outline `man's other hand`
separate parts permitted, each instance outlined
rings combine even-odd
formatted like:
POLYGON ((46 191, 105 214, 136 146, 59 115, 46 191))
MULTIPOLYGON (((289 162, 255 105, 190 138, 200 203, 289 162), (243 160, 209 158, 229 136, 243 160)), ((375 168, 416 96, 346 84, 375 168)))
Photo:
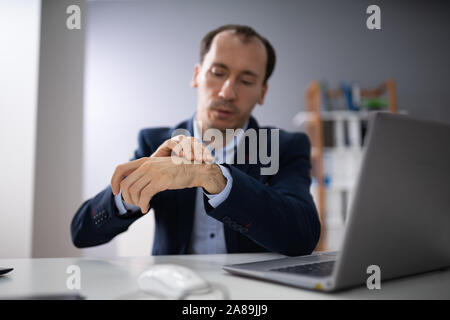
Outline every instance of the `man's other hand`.
POLYGON ((142 213, 147 213, 150 207, 150 201, 153 196, 159 192, 166 190, 180 189, 196 187, 203 187, 208 192, 212 194, 218 194, 226 187, 226 180, 217 164, 202 164, 186 163, 181 159, 173 156, 171 157, 146 157, 117 166, 111 180, 111 185, 114 195, 117 195, 121 189, 124 202, 138 206, 141 208, 142 213))
POLYGON ((198 163, 212 163, 214 158, 211 153, 209 149, 201 142, 193 137, 190 137, 182 135, 178 135, 167 140, 162 144, 158 148, 150 157, 168 157, 172 155, 178 156, 190 161, 194 161, 198 163))

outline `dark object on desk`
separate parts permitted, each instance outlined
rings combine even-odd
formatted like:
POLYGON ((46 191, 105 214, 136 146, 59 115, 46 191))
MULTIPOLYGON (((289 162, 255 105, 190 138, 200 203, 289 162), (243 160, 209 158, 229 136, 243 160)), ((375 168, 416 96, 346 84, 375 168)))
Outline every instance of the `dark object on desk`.
POLYGON ((8 273, 14 269, 12 268, 4 268, 0 267, 0 275, 3 275, 8 273))
POLYGON ((36 295, 15 296, 7 298, 2 298, 2 300, 83 300, 87 299, 83 296, 77 293, 60 293, 62 294, 58 294, 36 295))

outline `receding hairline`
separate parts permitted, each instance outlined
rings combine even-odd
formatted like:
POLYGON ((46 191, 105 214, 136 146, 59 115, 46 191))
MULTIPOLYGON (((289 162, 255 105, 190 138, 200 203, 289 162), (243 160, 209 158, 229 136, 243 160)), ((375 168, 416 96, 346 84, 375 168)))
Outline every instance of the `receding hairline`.
POLYGON ((275 50, 267 38, 262 36, 250 26, 233 24, 227 24, 229 25, 224 25, 208 32, 202 39, 200 45, 200 55, 199 64, 201 65, 204 60, 204 58, 209 51, 213 41, 217 35, 224 33, 224 31, 228 31, 237 35, 244 44, 250 41, 254 38, 258 38, 265 48, 266 56, 266 71, 264 77, 264 82, 265 84, 272 74, 275 68, 276 60, 276 54, 275 50))
MULTIPOLYGON (((259 43, 259 44, 263 50, 266 60, 267 64, 268 54, 264 43, 258 36, 254 35, 250 35, 241 33, 234 29, 227 29, 219 32, 212 38, 209 50, 208 51, 205 55, 211 51, 211 47, 214 45, 217 40, 218 37, 223 36, 227 33, 239 38, 239 39, 243 44, 247 44, 251 42, 259 43)), ((200 62, 200 65, 203 61, 203 58, 200 62)))

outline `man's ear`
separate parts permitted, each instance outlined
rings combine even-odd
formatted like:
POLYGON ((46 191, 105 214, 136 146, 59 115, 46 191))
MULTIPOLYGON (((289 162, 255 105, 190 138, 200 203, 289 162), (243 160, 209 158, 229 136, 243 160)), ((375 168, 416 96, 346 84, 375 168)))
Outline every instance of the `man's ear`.
POLYGON ((267 82, 263 85, 261 95, 258 101, 258 104, 263 105, 265 97, 266 94, 268 89, 268 85, 267 82))
POLYGON ((194 67, 194 71, 193 76, 191 80, 191 87, 196 88, 198 87, 198 78, 200 71, 201 66, 200 65, 198 62, 194 67))

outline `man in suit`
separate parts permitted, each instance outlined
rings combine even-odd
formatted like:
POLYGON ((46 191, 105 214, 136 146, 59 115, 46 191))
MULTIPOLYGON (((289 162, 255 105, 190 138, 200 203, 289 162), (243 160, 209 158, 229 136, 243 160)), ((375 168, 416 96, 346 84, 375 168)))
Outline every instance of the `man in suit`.
POLYGON ((141 130, 138 138, 139 144, 132 161, 119 165, 113 174, 110 186, 82 204, 71 222, 71 232, 74 245, 81 248, 106 243, 128 228, 133 222, 153 208, 155 216, 154 255, 196 253, 200 254, 272 251, 291 256, 309 254, 314 250, 320 235, 320 223, 310 191, 310 145, 307 136, 302 133, 292 133, 272 128, 261 128, 251 114, 256 104, 263 104, 268 87, 268 80, 275 66, 275 51, 269 42, 250 27, 237 25, 226 25, 209 32, 201 41, 200 60, 195 66, 191 85, 198 91, 197 111, 192 118, 171 128, 153 128, 141 130), (268 163, 254 156, 263 154, 263 150, 270 150, 271 156, 277 155, 280 163, 273 174, 262 174, 268 163), (255 139, 251 138, 246 132, 252 132, 255 139), (211 132, 223 134, 211 137, 211 132), (250 145, 259 142, 255 148, 250 145))

